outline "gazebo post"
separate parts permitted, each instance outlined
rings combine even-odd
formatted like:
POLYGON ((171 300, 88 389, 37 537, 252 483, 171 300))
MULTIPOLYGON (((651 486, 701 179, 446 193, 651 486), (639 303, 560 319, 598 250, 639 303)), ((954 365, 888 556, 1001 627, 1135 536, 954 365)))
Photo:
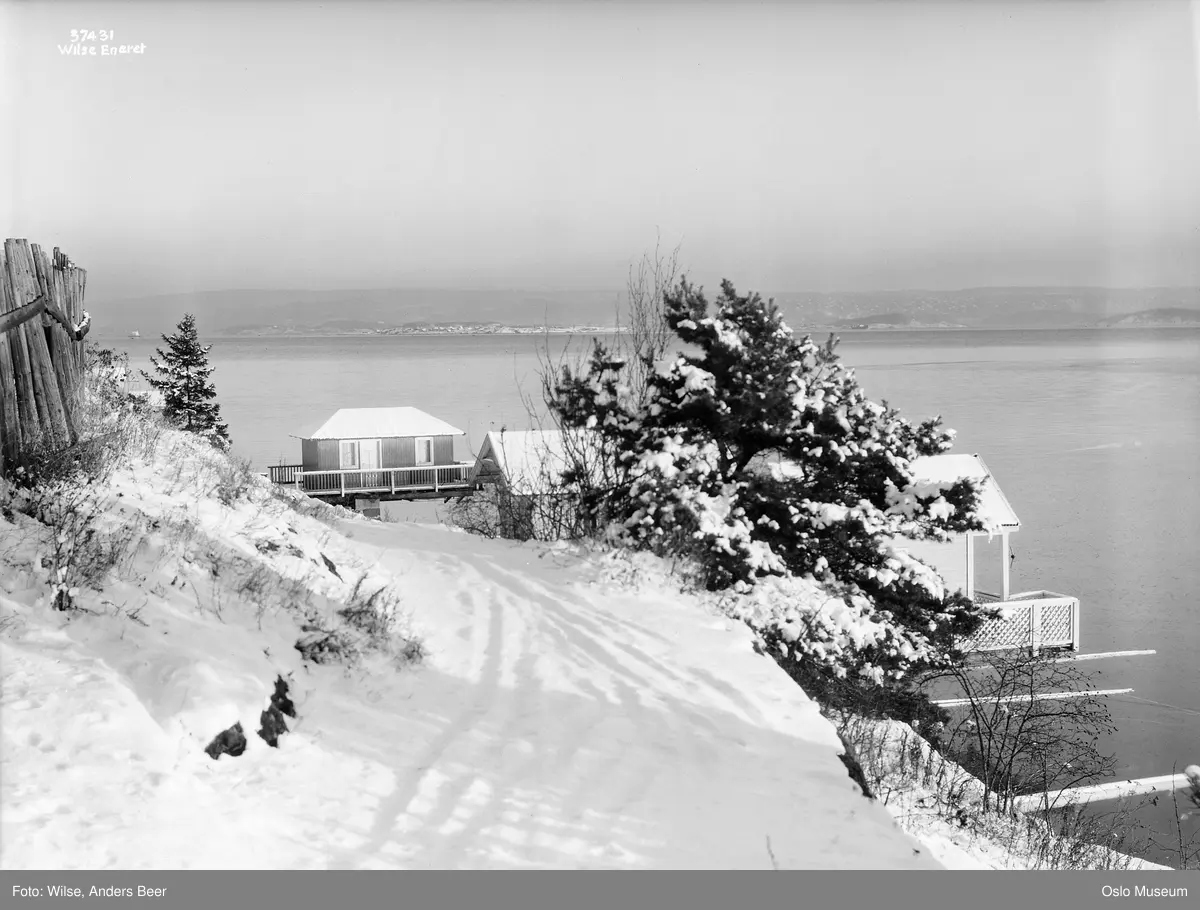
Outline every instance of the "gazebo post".
POLYGON ((965 534, 966 542, 966 596, 973 599, 975 594, 975 557, 974 535, 970 533, 965 534))
POLYGON ((1001 534, 1002 540, 1001 554, 1002 566, 1002 600, 1007 601, 1010 593, 1010 564, 1009 535, 1007 531, 1001 534))

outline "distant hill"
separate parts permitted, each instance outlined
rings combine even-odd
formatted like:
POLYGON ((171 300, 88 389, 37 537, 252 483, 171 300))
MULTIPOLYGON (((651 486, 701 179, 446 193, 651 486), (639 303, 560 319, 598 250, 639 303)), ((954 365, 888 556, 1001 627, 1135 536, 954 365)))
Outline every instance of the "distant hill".
POLYGON ((883 324, 883 319, 901 315, 911 320, 909 326, 952 325, 994 328, 1046 328, 1091 326, 1103 319, 1149 308, 1200 308, 1200 288, 1149 288, 1143 289, 1083 287, 995 287, 945 291, 917 290, 824 293, 802 292, 783 292, 773 295, 787 319, 797 325, 835 326, 862 323, 883 324), (885 314, 881 316, 865 316, 860 314, 885 314))
POLYGON ((832 320, 832 326, 847 328, 883 326, 907 326, 913 324, 913 318, 902 313, 888 313, 872 315, 858 316, 844 319, 832 320))
POLYGON ((513 325, 570 324, 612 322, 619 295, 616 290, 551 291, 401 288, 389 289, 322 291, 286 290, 232 290, 157 296, 98 303, 93 308, 93 331, 101 335, 123 335, 136 329, 146 337, 170 330, 186 312, 194 313, 202 336, 274 326, 316 328, 331 332, 423 322, 500 322, 513 325))
MULTIPOLYGON (((553 290, 392 288, 388 289, 316 291, 268 289, 227 290, 101 302, 91 306, 94 333, 104 336, 124 335, 136 329, 146 338, 171 329, 186 311, 195 314, 202 337, 271 328, 275 331, 351 331, 413 323, 498 323, 511 326, 552 325, 611 325, 624 293, 616 289, 553 290)), ((1142 313, 1187 313, 1200 308, 1200 288, 1111 289, 1088 287, 1008 287, 945 291, 911 290, 871 292, 761 292, 776 301, 784 315, 794 326, 849 327, 864 325, 879 327, 965 326, 994 328, 1095 326, 1142 313)), ((1163 325, 1190 324, 1185 317, 1166 316, 1163 325)))
POLYGON ((1104 327, 1182 326, 1200 326, 1200 309, 1173 307, 1149 309, 1100 320, 1096 325, 1104 327))

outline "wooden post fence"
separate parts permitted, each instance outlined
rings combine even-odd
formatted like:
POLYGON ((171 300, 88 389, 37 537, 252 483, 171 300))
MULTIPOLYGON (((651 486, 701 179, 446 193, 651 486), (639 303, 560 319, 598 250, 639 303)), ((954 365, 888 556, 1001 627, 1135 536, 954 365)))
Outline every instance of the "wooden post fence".
POLYGON ((82 306, 87 275, 55 247, 52 255, 23 239, 7 239, 0 251, 0 474, 19 466, 34 445, 70 446, 77 440, 76 407, 82 388, 84 361, 81 341, 89 330, 90 318, 82 306))

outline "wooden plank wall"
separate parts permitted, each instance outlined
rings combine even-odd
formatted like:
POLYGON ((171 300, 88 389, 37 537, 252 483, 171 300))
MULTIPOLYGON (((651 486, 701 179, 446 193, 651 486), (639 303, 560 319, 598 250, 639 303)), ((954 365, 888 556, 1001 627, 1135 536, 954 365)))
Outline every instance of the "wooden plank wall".
POLYGON ((32 446, 40 442, 55 446, 69 446, 77 440, 75 420, 78 397, 82 391, 83 363, 82 339, 89 324, 83 306, 87 271, 78 268, 56 248, 51 254, 24 239, 7 239, 0 251, 0 473, 19 465, 32 446))
POLYGON ((309 439, 301 440, 302 464, 302 470, 318 470, 318 464, 317 441, 309 439))
POLYGON ((415 443, 412 437, 390 437, 382 439, 382 454, 381 458, 382 466, 387 468, 406 467, 411 467, 415 465, 415 443))

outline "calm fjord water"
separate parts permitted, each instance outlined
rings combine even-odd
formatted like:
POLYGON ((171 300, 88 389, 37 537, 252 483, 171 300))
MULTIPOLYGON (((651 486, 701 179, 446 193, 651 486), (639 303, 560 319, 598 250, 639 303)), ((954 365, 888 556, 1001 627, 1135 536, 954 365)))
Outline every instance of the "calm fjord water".
MULTIPOLYGON (((840 351, 873 399, 887 399, 913 421, 940 413, 958 433, 958 451, 981 453, 1023 521, 1014 538, 1013 590, 1049 589, 1081 598, 1083 646, 1086 652, 1155 648, 1158 656, 1095 662, 1103 688, 1134 687, 1134 697, 1117 697, 1110 703, 1119 729, 1108 746, 1121 760, 1120 776, 1150 776, 1200 761, 1200 624, 1196 604, 1200 583, 1200 493, 1200 329, 915 331, 844 333, 840 351)), ((468 460, 489 429, 528 427, 519 387, 537 399, 539 336, 360 337, 211 339, 215 387, 237 451, 258 467, 299 461, 299 442, 288 435, 318 423, 339 407, 415 405, 469 432, 455 454, 468 460)), ((155 344, 149 340, 96 340, 127 351, 135 365, 146 366, 155 344)), ((980 587, 998 590, 999 552, 997 548, 980 556, 980 587)), ((568 339, 551 338, 551 351, 561 351, 568 339)))

